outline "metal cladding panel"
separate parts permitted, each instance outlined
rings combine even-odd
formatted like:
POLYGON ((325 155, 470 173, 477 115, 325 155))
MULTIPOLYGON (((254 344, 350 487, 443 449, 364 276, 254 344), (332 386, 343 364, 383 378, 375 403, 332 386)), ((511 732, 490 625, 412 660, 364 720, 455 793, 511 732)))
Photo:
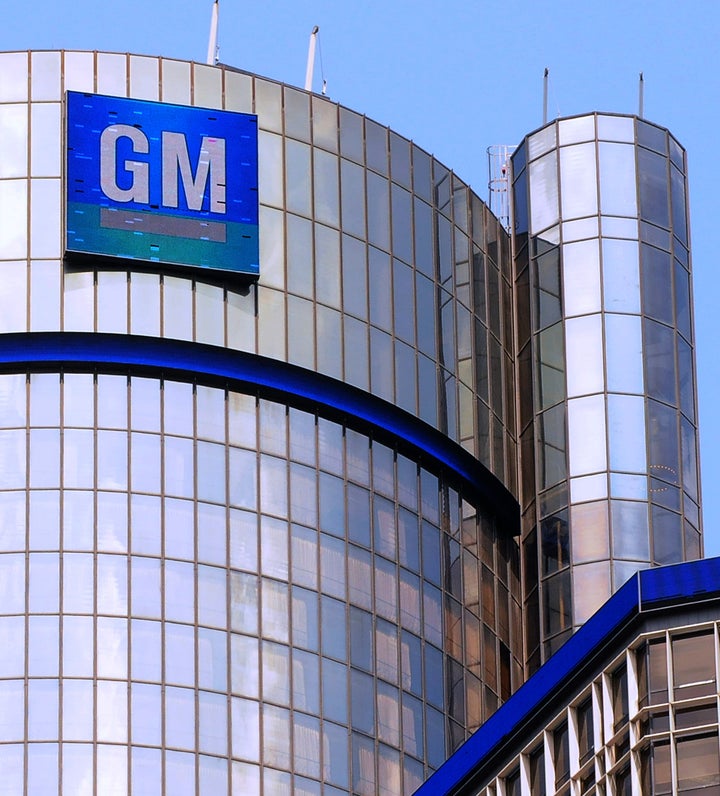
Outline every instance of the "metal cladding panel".
POLYGON ((645 611, 673 603, 699 602, 704 600, 718 597, 720 593, 720 558, 694 561, 690 564, 681 564, 643 571, 640 573, 641 610, 645 611))
POLYGON ((253 115, 74 92, 67 92, 66 250, 71 253, 213 269, 256 275, 259 271, 257 117, 253 115))

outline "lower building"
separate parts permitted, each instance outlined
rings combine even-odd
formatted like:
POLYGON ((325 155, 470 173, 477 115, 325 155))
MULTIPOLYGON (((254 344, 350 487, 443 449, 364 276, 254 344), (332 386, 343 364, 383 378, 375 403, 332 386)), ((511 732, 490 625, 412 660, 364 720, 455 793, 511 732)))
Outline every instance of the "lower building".
POLYGON ((720 751, 718 733, 720 594, 720 558, 707 560, 642 571, 625 584, 506 704, 418 790, 415 796, 538 796, 546 794, 612 794, 619 796, 669 794, 720 795, 720 751))

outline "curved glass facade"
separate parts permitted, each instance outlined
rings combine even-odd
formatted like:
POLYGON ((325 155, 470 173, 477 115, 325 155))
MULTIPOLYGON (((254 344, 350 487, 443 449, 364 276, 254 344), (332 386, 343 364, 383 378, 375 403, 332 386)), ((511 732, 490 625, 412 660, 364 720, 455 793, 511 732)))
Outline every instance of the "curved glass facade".
POLYGON ((521 683, 523 662, 518 530, 466 489, 452 467, 349 415, 284 389, 270 390, 220 375, 205 381, 169 359, 123 368, 109 353, 123 338, 139 352, 155 337, 183 341, 203 356, 214 348, 303 367, 309 379, 327 377, 401 409, 416 428, 446 435, 512 502, 516 481, 513 305, 509 237, 467 185, 407 139, 325 99, 238 71, 157 58, 85 52, 0 53, 0 333, 17 346, 0 375, 0 590, 4 596, 0 618, 0 790, 10 793, 409 794, 521 683), (222 283, 217 275, 63 263, 63 99, 66 89, 255 113, 259 124, 260 278, 253 284, 222 283), (68 345, 68 362, 25 367, 22 340, 51 332, 55 346, 68 345), (108 340, 108 359, 79 362, 70 352, 78 333, 108 340))
POLYGON ((527 651, 531 669, 552 652, 639 568, 697 558, 701 555, 698 455, 685 164, 685 152, 667 131, 638 118, 595 114, 556 121, 527 137, 513 156, 514 185, 519 381, 529 389, 520 391, 519 427, 522 465, 523 546, 525 553, 525 596, 527 611, 541 621, 527 621, 527 651))

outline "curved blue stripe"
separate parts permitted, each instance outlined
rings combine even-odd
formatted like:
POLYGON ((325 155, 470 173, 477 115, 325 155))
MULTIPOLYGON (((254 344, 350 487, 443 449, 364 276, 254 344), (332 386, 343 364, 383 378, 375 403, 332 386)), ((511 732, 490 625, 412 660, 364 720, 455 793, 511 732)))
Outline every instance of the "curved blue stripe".
POLYGON ((271 393, 290 403, 299 400, 338 415, 350 426, 363 426, 393 439, 399 446, 412 449, 424 461, 428 458, 449 471, 498 516, 507 531, 513 534, 519 533, 519 509, 516 499, 493 474, 459 445, 433 427, 385 400, 340 381, 291 364, 253 354, 202 344, 160 338, 113 334, 64 332, 60 333, 37 332, 0 335, 0 367, 3 371, 54 367, 64 370, 120 369, 217 385, 252 387, 271 393))

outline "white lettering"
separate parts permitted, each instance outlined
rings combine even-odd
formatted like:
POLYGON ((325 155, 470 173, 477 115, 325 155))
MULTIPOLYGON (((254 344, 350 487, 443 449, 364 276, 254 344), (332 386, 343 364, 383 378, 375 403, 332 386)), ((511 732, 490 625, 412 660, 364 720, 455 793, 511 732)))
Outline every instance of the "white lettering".
POLYGON ((226 175, 225 139, 203 137, 195 176, 193 176, 185 137, 182 133, 162 132, 162 205, 177 208, 179 203, 178 190, 178 171, 183 188, 188 208, 197 211, 202 210, 202 202, 209 176, 210 178, 210 211, 216 213, 226 213, 225 181, 226 175))
POLYGON ((125 169, 133 175, 130 187, 125 189, 118 186, 116 173, 117 151, 117 143, 119 138, 128 137, 133 143, 133 152, 146 155, 149 151, 149 141, 143 132, 137 128, 127 125, 118 124, 107 127, 101 135, 100 144, 100 171, 101 189, 108 198, 115 201, 125 203, 133 201, 143 204, 149 204, 149 164, 144 162, 126 160, 123 165, 125 169))

